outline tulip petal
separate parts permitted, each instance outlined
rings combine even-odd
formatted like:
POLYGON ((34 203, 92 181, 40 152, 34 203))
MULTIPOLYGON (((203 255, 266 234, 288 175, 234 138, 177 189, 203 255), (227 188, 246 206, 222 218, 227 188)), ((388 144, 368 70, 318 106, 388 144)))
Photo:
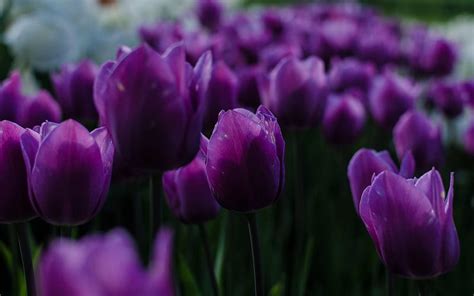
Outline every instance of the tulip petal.
POLYGON ((172 273, 173 251, 173 232, 167 228, 163 228, 158 232, 154 245, 154 251, 150 270, 149 283, 149 291, 150 295, 154 295, 171 296, 175 295, 174 290, 174 283, 172 273))
POLYGON ((72 225, 84 223, 91 218, 100 201, 104 180, 103 165, 99 148, 94 139, 83 126, 72 120, 68 120, 61 124, 47 135, 40 145, 31 176, 31 184, 36 204, 44 219, 53 224, 61 224, 72 225))

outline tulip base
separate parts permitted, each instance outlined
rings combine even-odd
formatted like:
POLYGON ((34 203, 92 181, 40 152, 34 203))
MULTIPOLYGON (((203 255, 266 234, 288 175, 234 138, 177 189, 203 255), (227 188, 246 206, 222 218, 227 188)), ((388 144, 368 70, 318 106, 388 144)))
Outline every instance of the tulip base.
POLYGON ((28 233, 28 227, 27 223, 15 223, 15 228, 17 235, 21 258, 26 281, 27 291, 27 296, 35 296, 36 294, 35 278, 34 273, 32 262, 30 243, 28 233))
POLYGON ((262 267, 261 260, 259 241, 258 233, 258 229, 256 219, 256 213, 250 213, 246 215, 248 223, 249 235, 252 253, 253 264, 254 272, 255 294, 257 296, 264 296, 264 288, 262 267))

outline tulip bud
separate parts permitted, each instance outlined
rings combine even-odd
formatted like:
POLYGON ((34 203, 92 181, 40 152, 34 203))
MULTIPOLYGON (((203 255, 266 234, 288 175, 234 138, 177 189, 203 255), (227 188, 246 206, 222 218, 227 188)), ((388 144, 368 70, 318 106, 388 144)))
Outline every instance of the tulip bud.
POLYGON ((425 36, 418 46, 411 54, 410 58, 411 66, 415 71, 426 75, 444 76, 451 73, 457 61, 457 52, 455 46, 444 38, 432 36, 425 36))
POLYGON ((363 104, 357 99, 350 95, 345 95, 340 98, 335 97, 331 97, 325 112, 323 120, 323 132, 326 138, 332 143, 340 145, 352 143, 359 137, 363 129, 366 117, 366 113, 363 104))
POLYGON ((205 127, 213 127, 217 120, 217 116, 221 110, 226 110, 236 108, 237 104, 238 78, 230 68, 226 64, 220 61, 214 65, 208 89, 206 93, 206 101, 207 107, 205 111, 205 127))
POLYGON ((124 231, 120 229, 115 229, 104 235, 94 235, 88 236, 78 241, 63 239, 54 241, 41 257, 38 268, 38 287, 40 295, 56 296, 65 295, 79 296, 84 295, 141 295, 146 296, 157 295, 174 296, 173 281, 171 275, 172 233, 166 229, 160 231, 155 242, 156 255, 153 263, 153 269, 148 273, 144 270, 137 255, 134 244, 130 236, 124 231), (155 263, 156 259, 161 260, 155 263))
POLYGON ((21 109, 25 100, 24 96, 21 89, 21 81, 20 72, 15 71, 10 74, 9 78, 4 81, 3 82, 0 87, 0 120, 7 120, 16 122, 21 109))
POLYGON ((221 206, 227 209, 240 212, 252 212, 267 207, 277 200, 282 190, 284 182, 284 155, 285 143, 276 119, 265 107, 260 106, 255 114, 243 109, 234 109, 221 113, 208 145, 206 169, 211 190, 213 194, 221 206))
POLYGON ((93 120, 97 120, 97 112, 95 108, 93 97, 93 89, 94 81, 98 71, 98 68, 95 64, 88 60, 84 60, 76 65, 70 64, 64 65, 59 73, 52 74, 51 77, 56 95, 66 118, 93 120))
POLYGON ((417 89, 406 79, 390 71, 385 71, 384 74, 376 78, 373 83, 369 94, 369 104, 372 115, 377 123, 383 127, 389 129, 394 126, 402 114, 409 110, 414 108, 417 94, 417 89))
POLYGON ((30 98, 26 98, 22 108, 17 119, 18 123, 25 127, 33 127, 41 124, 46 121, 60 122, 61 118, 61 109, 59 105, 51 96, 47 91, 41 90, 35 95, 30 98))
POLYGON ((325 43, 329 48, 332 55, 345 55, 349 54, 354 47, 354 44, 357 39, 359 32, 359 28, 356 22, 351 19, 347 17, 339 18, 330 19, 325 21, 321 24, 322 36, 325 43))
POLYGON ((25 221, 29 220, 36 216, 31 204, 28 196, 27 175, 21 149, 20 138, 22 134, 25 130, 17 124, 4 120, 0 122, 0 185, 2 189, 2 196, 0 199, 0 223, 9 223, 25 221))
POLYGON ((217 30, 221 22, 222 17, 224 8, 223 9, 222 3, 218 0, 198 0, 197 15, 202 26, 207 28, 212 31, 217 30))
POLYGON ((329 75, 329 83, 332 90, 336 91, 340 91, 356 89, 363 92, 365 94, 367 94, 376 70, 373 64, 361 62, 355 59, 349 58, 342 60, 333 60, 331 69, 329 75))
POLYGON ((398 157, 401 159, 410 151, 412 152, 418 168, 422 169, 426 169, 433 166, 438 167, 443 163, 444 157, 441 134, 441 128, 430 120, 426 115, 418 111, 410 111, 402 116, 396 125, 393 131, 393 137, 394 143, 398 157))
POLYGON ((366 187, 370 185, 373 177, 384 171, 388 171, 397 173, 406 178, 413 177, 415 166, 414 160, 411 153, 407 154, 402 161, 399 171, 387 151, 378 152, 370 149, 362 148, 357 151, 349 162, 347 173, 350 185, 354 205, 357 213, 359 213, 359 206, 361 197, 366 187))
POLYGON ((459 241, 453 218, 453 185, 454 179, 452 174, 449 190, 446 195, 440 174, 434 168, 418 179, 408 180, 390 171, 385 171, 376 176, 369 187, 365 189, 360 202, 360 215, 381 259, 391 273, 408 278, 419 279, 433 278, 452 270, 458 262, 460 252, 459 241))
POLYGON ((272 71, 268 76, 262 77, 259 81, 259 88, 263 104, 272 111, 283 125, 300 128, 313 126, 320 121, 323 114, 326 103, 328 90, 326 76, 324 72, 324 65, 322 61, 314 57, 301 61, 294 57, 289 57, 282 60, 272 71))
POLYGON ((200 133, 202 125, 204 106, 204 97, 211 74, 211 56, 209 52, 203 55, 194 69, 185 61, 185 54, 183 45, 175 45, 170 48, 162 56, 145 44, 130 52, 122 54, 117 61, 109 61, 103 65, 96 80, 94 94, 96 106, 102 121, 109 131, 120 158, 132 168, 152 170, 169 170, 189 163, 195 156, 199 148, 200 133))
POLYGON ((90 133, 81 125, 73 120, 68 120, 60 124, 55 124, 47 122, 41 125, 39 132, 28 129, 21 137, 21 144, 27 170, 30 199, 37 214, 47 222, 58 225, 76 225, 88 222, 100 211, 106 199, 110 182, 114 149, 110 138, 105 128, 99 128, 90 133))
POLYGON ((468 126, 464 133, 463 139, 463 143, 465 151, 469 154, 472 155, 474 155, 474 121, 471 120, 471 121, 468 126))
POLYGON ((456 117, 463 112, 464 102, 464 98, 463 94, 462 89, 459 84, 450 83, 439 81, 434 82, 429 90, 429 97, 434 103, 447 117, 452 118, 456 117))
POLYGON ((259 66, 251 66, 247 67, 244 67, 236 71, 238 79, 238 101, 239 105, 247 107, 254 108, 258 107, 261 103, 260 95, 259 91, 258 80, 264 73, 263 69, 259 66))
MULTIPOLYGON (((205 156, 201 150, 192 162, 187 165, 176 170, 165 172, 162 179, 163 186, 168 204, 174 215, 184 223, 199 224, 204 223, 215 218, 219 214, 220 207, 210 190, 207 178, 205 160, 205 156)), ((202 135, 204 143, 206 146, 208 140, 202 135)))
POLYGON ((383 66, 383 65, 396 62, 400 54, 400 38, 388 28, 382 25, 370 24, 364 31, 364 33, 360 35, 357 45, 356 53, 359 58, 363 60, 370 61, 379 66, 383 66))

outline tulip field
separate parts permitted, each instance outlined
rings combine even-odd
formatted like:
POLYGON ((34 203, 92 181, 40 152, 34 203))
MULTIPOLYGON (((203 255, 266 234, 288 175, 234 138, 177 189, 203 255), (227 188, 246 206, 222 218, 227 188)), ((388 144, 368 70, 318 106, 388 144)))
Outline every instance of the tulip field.
POLYGON ((474 291, 474 57, 473 20, 469 16, 445 23, 425 22, 382 11, 368 4, 376 1, 338 3, 304 2, 252 5, 240 0, 3 0, 0 7, 0 296, 182 296, 233 295, 279 296, 330 295, 472 295, 474 291))

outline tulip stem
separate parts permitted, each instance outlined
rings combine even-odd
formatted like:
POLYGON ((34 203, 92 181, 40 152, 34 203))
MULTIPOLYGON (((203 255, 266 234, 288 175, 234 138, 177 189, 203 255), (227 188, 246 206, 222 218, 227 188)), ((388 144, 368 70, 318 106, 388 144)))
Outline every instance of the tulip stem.
POLYGON ((263 271, 262 273, 260 250, 258 234, 258 229, 256 219, 256 213, 250 213, 246 215, 248 223, 249 236, 252 253, 253 264, 254 272, 255 294, 257 296, 263 296, 264 294, 263 271))
POLYGON ((28 233, 28 223, 16 223, 15 227, 17 235, 21 258, 26 281, 27 289, 27 296, 35 296, 36 294, 35 284, 34 269, 33 270, 31 251, 29 238, 28 233))
POLYGON ((198 226, 206 258, 209 275, 210 278, 214 296, 218 296, 219 295, 219 291, 217 282, 213 266, 213 261, 211 256, 209 243, 206 230, 204 225, 203 224, 199 224, 198 226))
POLYGON ((387 295, 389 296, 393 296, 394 294, 394 289, 395 279, 393 274, 387 270, 386 273, 386 283, 387 295))
POLYGON ((149 238, 149 245, 151 246, 154 237, 160 227, 162 217, 161 212, 162 209, 161 204, 161 194, 157 194, 158 192, 157 180, 161 180, 161 176, 156 176, 152 174, 149 177, 149 197, 148 195, 149 201, 149 227, 150 231, 149 238))
POLYGON ((9 234, 10 244, 12 252, 11 277, 12 275, 12 291, 18 293, 16 294, 20 294, 18 290, 17 266, 18 254, 18 248, 16 230, 14 224, 11 224, 9 228, 9 234))
POLYGON ((425 296, 430 295, 429 290, 428 283, 422 280, 418 280, 417 282, 418 290, 418 295, 421 296, 425 296))

